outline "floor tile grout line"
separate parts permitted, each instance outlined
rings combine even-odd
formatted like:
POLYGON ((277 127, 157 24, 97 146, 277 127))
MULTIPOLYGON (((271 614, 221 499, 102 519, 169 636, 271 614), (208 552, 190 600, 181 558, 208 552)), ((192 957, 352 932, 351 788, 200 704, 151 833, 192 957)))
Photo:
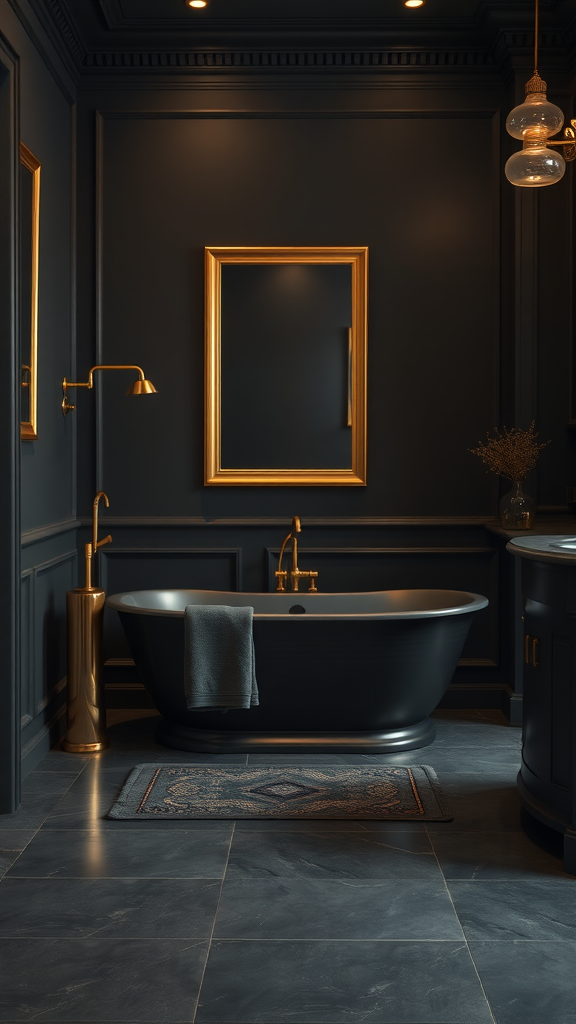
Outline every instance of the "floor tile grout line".
POLYGON ((58 882, 62 883, 74 881, 79 881, 88 883, 126 881, 140 882, 144 881, 149 882, 164 882, 185 883, 192 882, 221 883, 221 875, 169 876, 129 875, 116 876, 112 875, 91 876, 63 875, 15 875, 5 880, 13 882, 32 882, 36 881, 47 882, 58 882))
POLYGON ((498 1024, 497 1020, 493 1011, 492 1006, 489 1000, 483 983, 481 978, 468 941, 466 938, 466 944, 469 956, 475 973, 479 983, 494 1024, 498 1024))
MULTIPOLYGON (((382 945, 389 944, 413 944, 424 945, 439 944, 468 945, 467 940, 460 938, 397 938, 392 936, 385 938, 358 938, 344 937, 338 938, 316 937, 296 938, 283 938, 219 937, 215 936, 215 940, 223 944, 241 943, 278 944, 306 943, 331 944, 355 944, 366 943, 382 945)), ((181 943, 186 942, 211 943, 209 936, 178 936, 174 937, 162 936, 99 936, 92 933, 85 935, 0 935, 0 942, 13 942, 17 940, 39 942, 51 942, 70 941, 75 942, 90 941, 107 942, 117 944, 120 938, 122 942, 136 943, 141 942, 181 943)), ((508 945, 512 944, 562 946, 576 946, 576 939, 520 939, 513 937, 509 939, 471 939, 472 943, 508 945)))
MULTIPOLYGON (((445 889, 451 904, 462 933, 462 940, 465 946, 477 978, 489 1012, 494 1024, 497 1024, 483 984, 482 983, 476 964, 473 957, 465 931, 455 906, 448 884, 448 880, 443 870, 436 850, 429 834, 428 837, 434 853, 444 884, 445 889)), ((426 826, 426 832, 428 833, 428 829, 426 826)))
POLYGON ((195 1022, 199 1006, 200 998, 211 949, 215 928, 217 915, 219 910, 222 893, 230 857, 235 828, 235 821, 232 828, 225 865, 222 874, 220 888, 213 917, 212 926, 208 940, 205 960, 199 984, 195 1003, 191 1020, 191 1024, 195 1022))

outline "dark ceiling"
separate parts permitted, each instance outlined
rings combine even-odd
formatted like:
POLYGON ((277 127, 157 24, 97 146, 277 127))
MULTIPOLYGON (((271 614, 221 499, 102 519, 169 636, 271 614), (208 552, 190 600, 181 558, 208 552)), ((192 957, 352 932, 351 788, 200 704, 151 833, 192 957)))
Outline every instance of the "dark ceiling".
MULTIPOLYGON (((190 9, 183 0, 59 0, 59 5, 75 27, 84 46, 88 48, 119 45, 125 46, 129 36, 133 43, 155 36, 159 44, 162 38, 209 36, 213 38, 240 33, 252 35, 262 32, 306 34, 312 32, 398 32, 418 35, 422 31, 472 31, 490 23, 512 29, 524 29, 533 25, 534 7, 532 0, 428 0, 423 8, 407 9, 401 0, 211 0, 205 9, 190 9)), ((565 30, 576 14, 576 0, 540 0, 540 18, 543 29, 565 30)), ((47 0, 48 6, 54 6, 54 0, 47 0)))

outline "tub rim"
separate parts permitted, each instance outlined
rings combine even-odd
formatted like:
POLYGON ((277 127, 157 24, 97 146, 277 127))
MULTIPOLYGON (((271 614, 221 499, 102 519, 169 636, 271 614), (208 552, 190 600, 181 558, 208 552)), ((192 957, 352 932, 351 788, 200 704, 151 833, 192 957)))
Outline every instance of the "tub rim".
MULTIPOLYGON (((339 620, 368 621, 407 620, 442 617, 473 613, 489 606, 489 599, 473 592, 451 590, 439 588, 408 588, 400 590, 319 593, 321 597, 348 597, 387 594, 446 594, 468 599, 459 603, 450 603, 443 607, 408 610, 367 612, 307 612, 295 615, 288 610, 281 612, 254 612, 254 621, 326 621, 339 620)), ((184 618, 184 609, 155 608, 124 603, 124 598, 137 594, 177 593, 208 594, 223 596, 267 597, 274 600, 276 592, 223 591, 194 588, 156 588, 147 590, 133 590, 110 595, 106 600, 106 605, 115 611, 132 614, 184 618)), ((315 595, 304 593, 285 593, 279 596, 293 598, 294 604, 300 604, 303 598, 315 599, 315 595)))

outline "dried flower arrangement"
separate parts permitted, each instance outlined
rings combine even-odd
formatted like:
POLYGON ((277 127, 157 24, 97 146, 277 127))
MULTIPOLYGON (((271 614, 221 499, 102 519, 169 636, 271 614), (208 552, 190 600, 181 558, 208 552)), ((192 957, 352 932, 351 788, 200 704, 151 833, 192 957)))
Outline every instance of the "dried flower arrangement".
POLYGON ((486 442, 479 442, 478 447, 469 450, 473 453, 478 455, 487 466, 489 471, 517 483, 524 480, 529 471, 534 468, 540 451, 551 442, 538 443, 536 439, 539 435, 535 430, 535 421, 532 421, 527 431, 516 428, 503 428, 501 433, 496 427, 492 438, 488 433, 486 442))

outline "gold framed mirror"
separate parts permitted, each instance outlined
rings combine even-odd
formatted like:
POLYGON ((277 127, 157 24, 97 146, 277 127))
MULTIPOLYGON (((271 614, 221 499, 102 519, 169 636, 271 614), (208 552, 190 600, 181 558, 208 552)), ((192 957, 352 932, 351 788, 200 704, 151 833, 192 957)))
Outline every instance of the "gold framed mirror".
POLYGON ((367 247, 206 247, 205 252, 205 485, 340 485, 365 486, 366 475, 367 247))
POLYGON ((20 142, 20 339, 21 363, 21 439, 37 440, 37 377, 39 229, 40 176, 41 164, 26 146, 20 142))

